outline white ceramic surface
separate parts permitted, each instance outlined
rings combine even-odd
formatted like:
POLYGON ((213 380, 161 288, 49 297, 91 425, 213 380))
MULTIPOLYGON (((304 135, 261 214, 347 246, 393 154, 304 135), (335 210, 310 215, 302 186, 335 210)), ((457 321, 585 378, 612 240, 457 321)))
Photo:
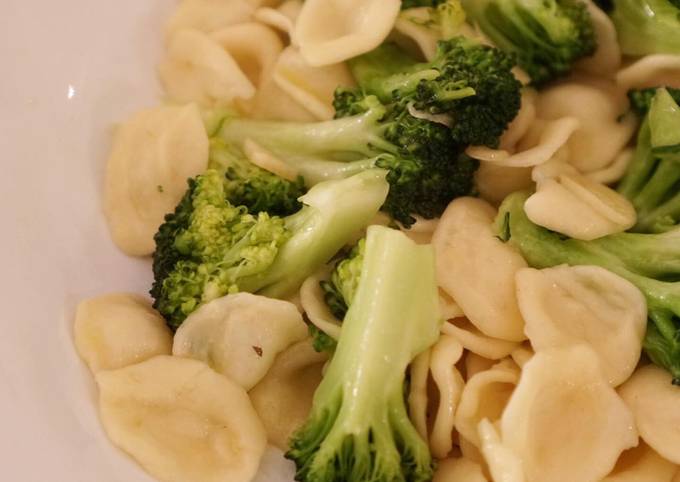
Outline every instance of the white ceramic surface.
MULTIPOLYGON (((148 261, 128 259, 112 246, 101 214, 100 189, 112 123, 140 108, 156 104, 159 92, 153 68, 161 52, 161 22, 174 5, 173 0, 120 0, 113 2, 82 0, 1 0, 0 5, 0 227, 0 324, 0 480, 11 482, 137 482, 153 480, 108 442, 97 421, 94 387, 87 372, 75 354, 71 340, 72 318, 77 299, 114 290, 147 291, 151 279, 148 261)), ((270 470, 260 476, 260 482, 279 480, 270 470)), ((280 462, 270 453, 268 469, 280 462)))

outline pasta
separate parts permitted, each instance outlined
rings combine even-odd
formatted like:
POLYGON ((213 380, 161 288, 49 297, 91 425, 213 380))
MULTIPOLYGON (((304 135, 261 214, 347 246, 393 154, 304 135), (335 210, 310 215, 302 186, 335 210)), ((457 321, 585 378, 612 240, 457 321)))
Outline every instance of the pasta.
POLYGON ((518 346, 518 342, 512 342, 487 336, 477 329, 470 321, 465 318, 458 318, 445 323, 442 327, 442 333, 448 334, 456 337, 461 344, 469 351, 488 359, 495 360, 499 360, 507 356, 515 350, 518 346))
POLYGON ((428 348, 417 356, 412 362, 409 369, 410 375, 410 387, 408 399, 409 416, 422 439, 428 441, 427 411, 428 413, 428 382, 431 354, 431 349, 428 348))
POLYGON ((432 482, 449 482, 454 481, 477 482, 488 482, 482 471, 480 465, 463 457, 459 458, 451 458, 443 460, 438 464, 436 472, 432 482))
POLYGON ((676 464, 680 464, 680 426, 679 413, 677 409, 680 398, 680 393, 675 385, 671 383, 671 375, 659 367, 648 365, 637 370, 633 375, 619 390, 621 396, 632 412, 635 418, 635 422, 642 438, 647 444, 664 458, 676 464))
POLYGON ((166 25, 166 37, 170 38, 179 31, 187 29, 193 29, 209 33, 224 27, 248 21, 254 10, 252 3, 245 0, 182 0, 175 12, 166 25))
POLYGON ((620 277, 602 268, 591 266, 559 267, 540 270, 526 268, 518 272, 516 280, 519 306, 526 323, 525 330, 534 349, 538 352, 547 348, 587 343, 598 356, 604 376, 612 386, 618 386, 630 377, 638 362, 647 322, 647 307, 644 297, 634 285, 620 277))
POLYGON ((516 454, 502 443, 496 427, 487 419, 483 419, 479 423, 478 429, 481 442, 481 448, 484 458, 488 465, 494 482, 525 482, 522 462, 516 454))
POLYGON ((680 88, 680 55, 657 54, 646 56, 628 66, 617 73, 616 78, 617 83, 624 89, 656 87, 665 85, 666 86, 680 88))
POLYGON ((442 216, 432 240, 436 255, 438 281, 443 290, 447 292, 462 309, 469 320, 485 335, 510 341, 522 341, 525 337, 523 330, 524 324, 518 309, 514 289, 514 274, 527 264, 515 250, 497 239, 491 229, 495 213, 494 209, 483 201, 471 198, 459 198, 451 203, 442 216))
POLYGON ((148 300, 138 295, 125 293, 115 293, 85 300, 79 303, 76 313, 74 325, 74 338, 77 351, 93 373, 101 371, 120 368, 149 359, 157 355, 170 355, 172 346, 172 336, 163 319, 151 306, 148 300))
POLYGON ((622 451, 636 445, 638 439, 632 414, 600 373, 596 354, 586 346, 578 345, 567 348, 541 350, 524 366, 521 379, 501 418, 502 443, 522 459, 527 482, 565 482, 569 481, 598 482, 611 471, 622 451))
POLYGON ((401 3, 399 0, 306 0, 296 23, 295 36, 300 47, 302 55, 309 64, 316 66, 335 64, 369 51, 380 45, 390 32, 399 12, 401 3))
POLYGON ((303 5, 302 0, 286 0, 276 8, 264 7, 258 8, 254 13, 253 18, 258 21, 287 34, 292 45, 297 45, 296 41, 294 37, 294 29, 295 21, 301 10, 303 5))
POLYGON ((277 356, 271 368, 264 377, 249 393, 254 407, 265 428, 269 442, 284 450, 288 449, 288 442, 292 433, 301 426, 308 414, 311 407, 313 394, 321 380, 323 367, 328 357, 327 354, 315 352, 308 338, 291 346, 277 356))
POLYGON ((300 289, 300 300, 302 308, 313 325, 331 337, 337 340, 340 336, 341 324, 331 312, 324 300, 324 293, 319 283, 325 278, 325 275, 316 274, 306 279, 300 289))
POLYGON ((440 33, 433 28, 430 8, 420 7, 407 9, 400 13, 396 20, 392 34, 392 39, 398 44, 412 53, 415 57, 422 57, 428 61, 434 58, 437 47, 437 42, 442 38, 440 33))
POLYGON ((209 481, 238 480, 250 480, 255 474, 266 445, 265 432, 244 390, 199 361, 160 355, 139 364, 116 370, 99 372, 96 377, 100 392, 99 404, 101 421, 111 441, 138 461, 150 474, 163 481, 176 482, 191 480, 209 481))
POLYGON ((295 343, 307 337, 307 328, 297 308, 291 303, 246 293, 238 293, 213 300, 199 308, 184 321, 176 333, 173 346, 173 355, 195 358, 209 364, 212 368, 248 390, 264 377, 279 353, 295 343))
POLYGON ((194 104, 184 106, 160 107, 139 112, 117 129, 107 166, 104 193, 104 208, 112 238, 118 247, 127 254, 134 256, 144 256, 152 253, 155 247, 153 237, 167 212, 172 212, 186 190, 186 179, 194 176, 207 169, 209 144, 199 110, 194 104))
POLYGON ((475 374, 491 369, 497 362, 497 360, 488 359, 477 354, 471 351, 470 351, 465 354, 465 374, 466 382, 470 380, 475 374))
POLYGON ((617 33, 614 24, 608 15, 598 7, 595 4, 592 0, 585 0, 586 5, 593 21, 597 42, 597 49, 594 55, 581 59, 577 64, 577 68, 582 71, 594 75, 611 76, 617 71, 621 64, 621 50, 617 40, 617 33))
POLYGON ((641 442, 637 447, 628 450, 622 453, 613 471, 600 482, 672 482, 673 477, 677 469, 677 466, 661 457, 645 443, 641 442))

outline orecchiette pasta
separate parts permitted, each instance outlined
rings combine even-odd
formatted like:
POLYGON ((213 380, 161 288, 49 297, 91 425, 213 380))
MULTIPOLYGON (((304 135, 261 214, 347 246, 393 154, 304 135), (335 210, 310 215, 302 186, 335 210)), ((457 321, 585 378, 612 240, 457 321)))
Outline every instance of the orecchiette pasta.
POLYGON ((428 410, 428 389, 427 391, 431 354, 431 349, 427 349, 415 357, 411 364, 409 369, 410 375, 410 383, 408 399, 409 417, 420 435, 426 442, 428 439, 427 412, 428 410))
POLYGON ((475 182, 481 197, 487 201, 495 204, 499 204, 510 194, 517 191, 526 189, 532 186, 533 182, 531 178, 532 167, 519 168, 502 166, 487 162, 482 162, 475 175, 475 182))
POLYGON ((517 144, 528 131, 531 125, 534 121, 536 117, 536 109, 535 105, 537 94, 535 90, 530 88, 524 88, 522 91, 521 106, 516 116, 501 137, 500 142, 500 148, 504 150, 513 150, 517 144))
POLYGON ((613 471, 600 482, 672 482, 677 466, 671 462, 666 460, 659 455, 645 443, 641 442, 637 447, 628 450, 622 453, 613 471))
POLYGON ((166 34, 168 39, 177 32, 186 29, 195 29, 207 33, 217 30, 224 27, 248 21, 254 10, 254 6, 246 0, 183 0, 178 7, 173 15, 166 24, 166 34))
POLYGON ((432 482, 450 482, 454 481, 469 482, 487 482, 480 465, 468 459, 462 457, 460 458, 450 458, 438 462, 436 471, 432 482))
POLYGON ((663 369, 653 365, 649 365, 638 369, 628 381, 620 387, 619 393, 634 414, 636 425, 644 441, 664 458, 676 464, 680 464, 680 412, 678 408, 680 404, 680 391, 677 386, 672 384, 672 376, 663 369))
POLYGON ((123 293, 117 293, 100 296, 82 301, 77 308, 74 326, 74 337, 77 350, 92 372, 121 368, 160 355, 171 354, 172 336, 163 318, 152 307, 148 300, 138 295, 123 293))
POLYGON ((199 174, 207 168, 209 148, 208 138, 198 109, 194 104, 180 107, 171 106, 154 108, 140 112, 118 127, 107 166, 104 197, 105 212, 113 240, 119 248, 129 255, 140 256, 151 254, 155 247, 153 236, 167 213, 172 212, 186 190, 186 179, 199 174))
POLYGON ((624 90, 663 86, 680 88, 680 55, 657 54, 646 56, 634 63, 619 71, 616 77, 617 82, 624 90))
POLYGON ((503 443, 521 458, 528 482, 598 482, 612 470, 621 452, 637 444, 637 434, 632 414, 601 374, 597 356, 588 346, 579 345, 568 348, 541 350, 524 366, 521 378, 503 414, 501 421, 503 443))
POLYGON ((306 325, 296 307, 292 303, 247 293, 238 293, 214 300, 202 306, 188 317, 176 332, 173 347, 173 355, 194 358, 208 363, 211 367, 248 390, 264 377, 279 353, 295 343, 307 337, 308 333, 306 325))
POLYGON ((394 25, 394 31, 392 35, 393 40, 403 48, 410 52, 417 57, 423 57, 428 61, 433 59, 435 55, 437 47, 437 42, 441 40, 441 36, 432 26, 434 22, 431 20, 431 8, 419 7, 421 8, 411 8, 404 11, 399 15, 394 25))
POLYGON ((618 43, 616 29, 610 17, 603 11, 591 0, 586 0, 585 3, 590 14, 594 28, 597 42, 597 49, 594 55, 581 59, 576 65, 577 69, 594 75, 611 76, 617 71, 621 64, 621 50, 618 43))
POLYGON ((619 181, 624 175, 633 157, 634 149, 628 148, 622 151, 614 160, 610 165, 602 169, 590 172, 586 174, 586 177, 596 182, 604 184, 610 184, 619 181))
POLYGON ((250 480, 255 474, 266 446, 266 433, 244 390, 199 361, 167 356, 158 356, 141 363, 117 370, 99 372, 96 377, 100 392, 100 417, 111 441, 138 461, 150 474, 163 481, 174 482, 191 480, 208 482, 250 480))
MULTIPOLYGON (((440 312, 443 319, 445 320, 449 320, 465 316, 462 310, 458 305, 447 293, 440 289, 439 290, 440 312)), ((412 239, 414 237, 408 236, 412 239)), ((430 244, 428 243, 421 243, 424 244, 430 244)))
POLYGON ((518 343, 487 336, 477 329, 470 321, 465 318, 457 318, 442 325, 442 332, 456 337, 464 347, 466 349, 487 359, 498 360, 507 356, 518 347, 518 343))
POLYGON ((472 377, 478 373, 491 369, 498 361, 486 358, 479 355, 473 352, 469 351, 465 355, 465 375, 466 381, 469 381, 472 377))
POLYGON ((266 7, 259 8, 253 13, 253 18, 258 21, 287 34, 292 45, 296 45, 296 41, 293 34, 295 22, 302 8, 303 4, 302 0, 287 0, 276 8, 266 7))
POLYGON ((173 100, 179 102, 196 102, 206 105, 217 103, 228 103, 237 98, 248 99, 255 95, 255 87, 238 65, 236 61, 215 39, 200 31, 186 29, 175 33, 170 39, 165 59, 159 64, 159 74, 167 94, 173 100))
POLYGON ((450 204, 442 216, 432 240, 437 258, 437 275, 439 284, 456 302, 462 309, 469 320, 485 335, 510 341, 522 341, 525 337, 523 330, 524 324, 518 309, 514 289, 514 276, 517 270, 527 265, 521 255, 511 247, 503 243, 495 236, 492 226, 495 214, 494 208, 480 199, 460 198, 450 204))
POLYGON ((278 355, 273 365, 265 376, 249 393, 253 404, 265 428, 269 441, 283 450, 287 450, 289 438, 296 429, 300 427, 308 415, 311 408, 313 395, 322 377, 322 369, 328 357, 325 353, 319 353, 314 350, 309 338, 293 345, 278 355))
POLYGON ((400 10, 401 4, 400 0, 306 0, 297 21, 295 35, 303 56, 309 64, 316 66, 334 64, 367 52, 380 45, 392 29, 400 10))
POLYGON ((484 419, 479 422, 478 429, 478 434, 480 441, 482 453, 491 473, 494 482, 525 482, 522 460, 514 452, 503 444, 496 428, 489 420, 484 419))
POLYGON ((250 117, 254 119, 265 120, 280 120, 287 121, 306 122, 316 120, 312 114, 283 91, 279 87, 274 80, 273 72, 265 73, 254 97, 244 102, 239 102, 239 107, 250 117))
POLYGON ((530 342, 524 342, 524 343, 511 352, 510 356, 517 366, 521 368, 532 358, 535 353, 531 346, 530 342))

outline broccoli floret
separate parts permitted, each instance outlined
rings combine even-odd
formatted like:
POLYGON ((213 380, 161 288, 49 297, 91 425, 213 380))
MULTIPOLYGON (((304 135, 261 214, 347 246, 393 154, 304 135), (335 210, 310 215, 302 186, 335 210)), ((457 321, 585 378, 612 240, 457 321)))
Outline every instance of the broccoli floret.
POLYGON ((402 4, 402 12, 399 17, 399 21, 407 21, 429 30, 434 37, 443 40, 449 39, 460 33, 461 27, 465 21, 465 13, 460 0, 440 0, 438 1, 426 0, 419 2, 409 2, 406 4, 402 4))
MULTIPOLYGON (((655 88, 650 88, 635 90, 631 90, 628 92, 628 96, 632 110, 640 117, 644 117, 650 109, 651 103, 659 87, 653 87, 655 88)), ((666 87, 666 89, 676 103, 680 103, 680 88, 674 88, 666 87)))
POLYGON ((298 288, 304 279, 324 264, 373 218, 385 200, 388 188, 384 171, 376 169, 366 171, 343 180, 320 183, 299 199, 304 206, 297 212, 284 218, 265 213, 251 214, 245 206, 235 206, 228 201, 225 188, 228 184, 221 170, 211 169, 189 182, 189 189, 174 213, 167 216, 155 237, 157 248, 154 254, 154 282, 151 292, 155 307, 175 330, 191 312, 208 301, 238 291, 256 292, 270 297, 285 297, 298 288))
POLYGON ((402 10, 411 8, 426 7, 436 7, 447 2, 447 0, 402 0, 402 10))
POLYGON ((348 117, 315 123, 274 122, 252 120, 232 117, 225 120, 218 134, 227 143, 240 147, 247 139, 266 149, 269 153, 298 172, 309 187, 328 179, 340 179, 373 167, 387 168, 390 192, 383 209, 406 226, 413 222, 413 213, 428 218, 437 217, 454 197, 469 194, 474 187, 473 176, 477 166, 476 162, 462 155, 461 150, 452 140, 447 128, 443 125, 413 117, 406 109, 396 105, 384 105, 374 96, 363 97, 349 92, 340 92, 338 103, 344 103, 346 109, 356 113, 348 117))
POLYGON ((516 54, 520 65, 529 75, 533 83, 539 85, 569 73, 575 61, 581 58, 592 55, 596 49, 596 39, 592 22, 585 4, 579 0, 462 0, 468 15, 499 48, 516 54))
POLYGON ((668 0, 614 0, 614 10, 611 15, 616 28, 619 42, 623 53, 627 55, 638 56, 657 53, 680 54, 680 2, 668 0))
POLYGON ((663 232, 676 228, 680 217, 680 107, 666 89, 659 89, 650 102, 649 112, 643 123, 638 135, 636 150, 630 165, 618 188, 619 192, 631 200, 638 214, 637 223, 633 230, 640 232, 663 232))
POLYGON ((408 417, 404 396, 405 373, 407 366, 414 357, 436 341, 440 326, 432 246, 418 246, 399 231, 372 225, 368 230, 359 286, 345 318, 337 347, 314 397, 312 409, 308 420, 293 436, 287 456, 297 464, 296 480, 307 482, 423 482, 431 480, 433 474, 432 461, 427 445, 420 437, 408 417))
POLYGON ((396 102, 426 114, 445 115, 455 142, 464 145, 485 145, 496 148, 502 133, 516 116, 521 104, 521 85, 512 72, 515 62, 514 57, 495 48, 479 44, 463 37, 457 37, 439 42, 435 59, 426 63, 419 63, 394 44, 384 44, 373 51, 351 60, 349 65, 361 91, 377 96, 383 103, 396 102))

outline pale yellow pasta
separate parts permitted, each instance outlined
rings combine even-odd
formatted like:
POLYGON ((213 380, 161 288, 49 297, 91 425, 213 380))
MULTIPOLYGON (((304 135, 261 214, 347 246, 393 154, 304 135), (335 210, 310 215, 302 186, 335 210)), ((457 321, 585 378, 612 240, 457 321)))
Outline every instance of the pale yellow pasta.
POLYGON ((659 54, 645 56, 628 66, 617 73, 616 80, 619 85, 625 90, 664 86, 680 88, 680 55, 659 54))
POLYGON ((331 312, 324 299, 324 293, 319 283, 327 277, 327 273, 323 272, 311 276, 305 280, 300 289, 300 303, 310 322, 320 330, 336 340, 340 338, 341 322, 331 312))
POLYGON ((501 442, 501 438, 496 427, 487 419, 482 419, 478 425, 478 434, 480 441, 481 451, 486 462, 494 482, 525 482, 525 478, 522 461, 517 454, 501 442))
POLYGON ((170 38, 165 58, 158 66, 159 75, 168 97, 177 102, 195 102, 205 105, 211 105, 217 103, 228 103, 237 98, 248 99, 255 95, 255 87, 232 56, 212 37, 198 30, 185 29, 177 32, 170 38))
POLYGON ((427 389, 430 365, 431 353, 431 349, 427 349, 415 357, 411 364, 409 369, 410 377, 410 383, 408 399, 409 417, 417 431, 424 441, 428 440, 427 412, 428 408, 428 393, 427 389))
POLYGON ((489 359, 498 360, 508 356, 518 346, 518 342, 512 342, 487 336, 477 329, 470 321, 465 318, 458 318, 442 324, 442 332, 456 337, 464 347, 466 349, 481 356, 489 359))
POLYGON ((481 466, 477 463, 464 457, 458 458, 449 458, 438 462, 436 471, 432 482, 451 482, 455 481, 468 482, 488 482, 483 473, 481 466))
POLYGON ((255 96, 247 101, 239 103, 239 108, 249 117, 260 120, 276 120, 300 122, 308 122, 316 120, 310 112, 281 90, 274 80, 273 71, 265 74, 260 85, 259 85, 255 96))
POLYGON ((467 351, 465 358, 465 369, 466 381, 469 381, 472 377, 478 373, 491 369, 498 361, 486 358, 479 355, 473 352, 467 351))
POLYGON ((517 347, 516 349, 512 351, 510 355, 515 364, 521 368, 532 358, 535 353, 531 346, 530 342, 527 341, 517 347))
POLYGON ((547 348, 585 343, 593 349, 598 357, 604 376, 612 386, 618 386, 630 377, 638 362, 647 323, 647 306, 643 294, 630 282, 607 270, 596 266, 578 266, 570 267, 565 265, 541 270, 526 268, 517 273, 516 281, 519 306, 526 323, 525 330, 534 349, 538 352, 547 348))
POLYGON ((322 378, 322 369, 328 357, 325 353, 316 352, 312 346, 310 339, 306 339, 290 347, 278 355, 271 368, 264 377, 249 393, 253 404, 265 428, 269 442, 284 450, 288 450, 288 441, 293 432, 303 424, 307 417, 311 408, 313 395, 322 378))
POLYGON ((224 27, 248 21, 254 10, 254 6, 246 0, 182 0, 172 17, 168 21, 166 25, 166 36, 169 38, 177 32, 184 29, 194 29, 209 33, 224 27))
POLYGON ((312 66, 307 63, 297 48, 289 46, 282 52, 277 61, 274 71, 274 80, 279 88, 304 107, 319 120, 329 120, 334 117, 335 111, 332 104, 335 90, 340 86, 350 87, 355 84, 354 80, 349 69, 344 63, 340 63, 322 66, 312 66))
POLYGON ((288 35, 291 44, 296 46, 296 41, 293 34, 295 22, 302 8, 303 4, 302 0, 286 0, 276 8, 266 7, 259 8, 253 13, 253 18, 258 21, 282 32, 288 35))
POLYGON ((502 443, 521 458, 528 482, 598 482, 612 470, 621 452, 636 445, 638 439, 632 414, 601 373, 597 355, 586 345, 578 345, 568 348, 555 348, 539 351, 523 368, 521 378, 501 418, 502 443))
POLYGON ((591 0, 584 0, 590 14, 594 28, 597 44, 597 48, 594 55, 579 60, 576 64, 576 68, 581 71, 594 75, 608 76, 611 77, 619 68, 621 64, 621 50, 617 40, 617 34, 616 29, 610 17, 603 11, 591 0))
MULTIPOLYGON (((446 292, 441 289, 439 289, 440 312, 441 316, 444 320, 449 320, 465 316, 462 310, 458 305, 446 292)), ((419 242, 418 238, 415 242, 419 242)), ((412 239, 414 237, 408 236, 412 239)))
POLYGON ((517 270, 526 266, 526 262, 516 250, 498 239, 495 235, 492 224, 496 213, 493 207, 481 200, 472 198, 459 198, 450 203, 441 218, 432 240, 436 255, 437 278, 440 287, 450 295, 462 309, 469 320, 485 335, 509 341, 521 341, 525 339, 523 328, 524 324, 518 309, 514 289, 514 276, 517 270))
POLYGON ((455 364, 462 358, 463 348, 456 338, 448 335, 442 335, 437 342, 431 349, 430 362, 430 370, 439 394, 438 403, 429 440, 432 455, 437 458, 443 458, 447 456, 453 447, 452 433, 455 422, 456 409, 465 383, 455 364))
POLYGON ((604 184, 611 184, 620 180, 625 174, 634 154, 634 148, 627 148, 622 151, 619 154, 610 165, 602 169, 590 172, 586 174, 586 177, 596 182, 604 184))
POLYGON ((405 228, 402 224, 400 228, 410 239, 419 244, 430 244, 432 236, 439 222, 439 218, 433 219, 426 219, 416 216, 416 220, 409 228, 405 228))
POLYGON ((208 364, 217 371, 248 390, 263 378, 279 353, 295 343, 308 337, 307 327, 296 307, 292 303, 247 293, 237 293, 218 298, 200 307, 185 320, 176 332, 173 347, 173 355, 198 359, 208 364))
POLYGON ((664 458, 676 464, 680 464, 680 409, 680 391, 677 386, 672 384, 672 377, 669 372, 655 365, 649 365, 638 369, 628 381, 620 387, 619 393, 633 413, 637 427, 643 440, 664 458))
POLYGON ((412 8, 402 11, 395 22, 392 38, 397 44, 417 57, 422 57, 428 61, 433 59, 435 55, 437 47, 437 42, 442 39, 440 33, 432 27, 432 8, 420 7, 418 8, 412 8))
POLYGON ((499 420, 506 405, 513 391, 519 380, 520 373, 518 368, 512 364, 498 364, 489 369, 478 373, 468 378, 455 414, 455 426, 457 431, 469 441, 481 449, 481 442, 478 435, 478 425, 483 419, 487 419, 493 423, 499 420))
POLYGON ((204 171, 208 165, 209 142, 198 108, 194 105, 162 107, 141 111, 117 128, 107 166, 104 193, 104 210, 112 237, 117 246, 127 254, 135 256, 151 255, 155 247, 153 237, 167 213, 172 212, 186 191, 186 180, 204 171))
POLYGON ((246 138, 243 142, 243 152, 250 162, 257 166, 274 174, 286 180, 293 181, 297 179, 299 175, 298 170, 287 164, 273 153, 250 138, 246 138))
POLYGON ((141 363, 116 370, 98 372, 96 379, 100 393, 99 407, 100 418, 110 440, 136 460, 149 474, 164 482, 210 482, 251 480, 256 473, 266 446, 265 431, 245 391, 239 386, 198 361, 179 357, 158 356, 141 363))
POLYGON ((628 230, 635 224, 637 217, 635 209, 629 200, 610 188, 576 172, 562 172, 553 177, 537 182, 537 191, 526 200, 524 207, 527 216, 533 223, 576 239, 591 240, 628 230))
POLYGON ((400 10, 401 0, 306 0, 296 23, 295 36, 303 56, 309 64, 317 66, 334 64, 367 52, 380 45, 392 29, 400 10))
POLYGON ((539 95, 537 103, 538 118, 554 120, 570 117, 578 119, 580 126, 569 138, 568 143, 570 155, 570 163, 583 173, 599 170, 611 163, 631 139, 637 127, 637 121, 633 115, 623 115, 628 109, 628 102, 624 91, 606 83, 569 82, 545 89, 539 95))
POLYGON ((646 444, 642 442, 636 447, 628 450, 622 453, 613 471, 600 482, 673 482, 673 478, 678 466, 664 459, 646 444))
POLYGON ((464 457, 482 466, 483 471, 486 476, 490 477, 487 464, 481 451, 473 444, 464 437, 459 434, 459 447, 463 456, 464 457))
POLYGON ((487 201, 494 204, 499 204, 510 194, 514 192, 530 188, 533 184, 531 177, 532 168, 528 167, 520 168, 503 166, 492 163, 482 162, 475 175, 475 182, 481 197, 487 201))
POLYGON ((500 138, 500 149, 505 150, 514 150, 517 144, 525 135, 529 130, 536 117, 536 109, 535 104, 537 96, 537 92, 531 88, 524 88, 522 91, 521 106, 516 116, 500 138))
POLYGON ((100 371, 120 368, 149 359, 157 355, 170 355, 172 347, 172 335, 161 315, 152 308, 149 300, 139 295, 128 293, 113 293, 81 301, 77 307, 74 325, 74 340, 77 351, 93 373, 100 371))

